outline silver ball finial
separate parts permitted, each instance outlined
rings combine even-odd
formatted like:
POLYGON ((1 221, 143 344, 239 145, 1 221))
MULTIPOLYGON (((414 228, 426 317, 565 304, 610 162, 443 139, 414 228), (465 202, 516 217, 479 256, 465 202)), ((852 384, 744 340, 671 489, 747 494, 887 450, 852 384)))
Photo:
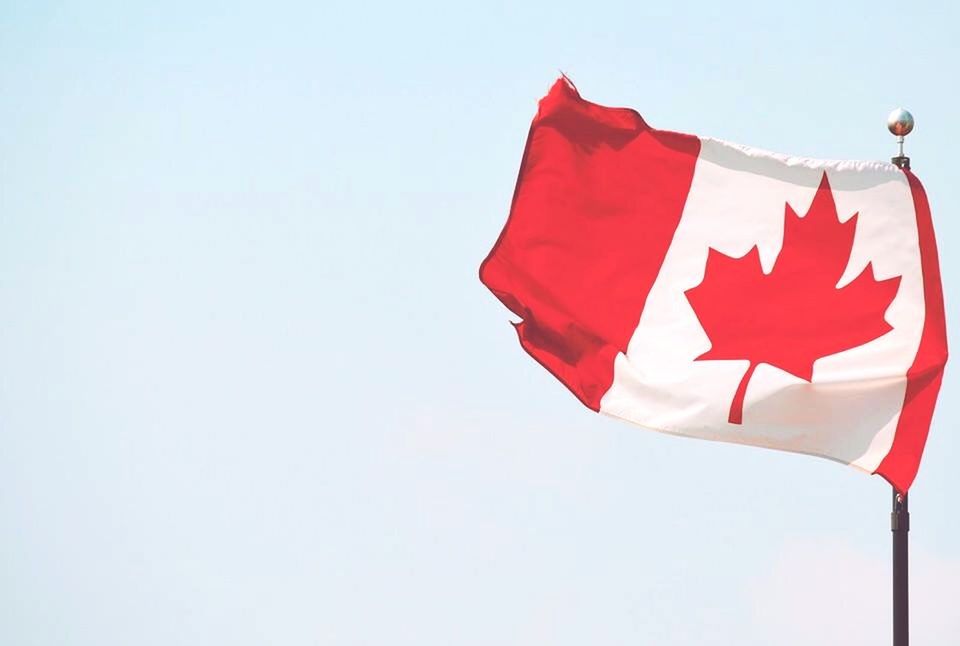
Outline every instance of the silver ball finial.
POLYGON ((914 127, 914 118, 910 112, 902 108, 897 108, 891 112, 888 117, 887 124, 889 131, 897 137, 903 137, 911 133, 914 127))
POLYGON ((897 108, 888 115, 887 125, 890 132, 895 135, 898 146, 898 155, 891 160, 894 164, 903 169, 910 169, 910 159, 904 155, 903 148, 904 140, 905 136, 912 132, 915 124, 912 114, 908 111, 902 108, 897 108))

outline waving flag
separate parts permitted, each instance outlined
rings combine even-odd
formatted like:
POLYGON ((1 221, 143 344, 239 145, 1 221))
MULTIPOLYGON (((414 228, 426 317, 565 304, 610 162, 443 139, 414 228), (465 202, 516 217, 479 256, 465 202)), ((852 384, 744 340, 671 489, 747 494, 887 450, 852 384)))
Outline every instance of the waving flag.
POLYGON ((825 457, 880 475, 904 493, 917 474, 947 356, 943 301, 934 235, 926 193, 913 173, 885 162, 825 161, 785 156, 711 139, 652 129, 634 110, 599 106, 582 99, 567 79, 560 79, 541 101, 526 145, 509 219, 480 271, 481 281, 522 320, 515 325, 523 348, 593 410, 665 433, 760 446, 825 457))

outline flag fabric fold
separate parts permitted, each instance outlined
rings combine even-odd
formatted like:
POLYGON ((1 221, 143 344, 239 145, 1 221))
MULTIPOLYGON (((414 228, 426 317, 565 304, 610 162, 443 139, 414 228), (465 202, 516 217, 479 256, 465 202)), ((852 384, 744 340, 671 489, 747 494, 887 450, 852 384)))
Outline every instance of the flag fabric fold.
POLYGON ((943 302, 936 246, 928 202, 919 180, 910 171, 882 162, 825 161, 785 156, 707 138, 653 129, 632 109, 602 107, 584 100, 566 78, 561 78, 541 101, 529 134, 507 223, 480 270, 481 281, 521 320, 515 326, 522 347, 590 409, 660 432, 760 446, 826 457, 882 476, 904 493, 916 476, 947 357, 943 302))

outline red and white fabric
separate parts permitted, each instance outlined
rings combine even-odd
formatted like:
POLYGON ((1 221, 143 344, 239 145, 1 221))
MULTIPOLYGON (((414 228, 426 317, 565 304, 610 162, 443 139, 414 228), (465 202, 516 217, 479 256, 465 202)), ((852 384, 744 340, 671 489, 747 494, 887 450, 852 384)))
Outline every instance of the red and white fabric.
POLYGON ((583 100, 567 79, 560 79, 541 101, 526 144, 509 219, 480 271, 481 281, 522 320, 515 325, 523 348, 593 410, 660 432, 766 447, 826 457, 881 476, 905 493, 917 473, 947 356, 943 302, 936 247, 927 198, 917 177, 887 162, 827 161, 785 156, 712 139, 652 129, 634 110, 604 107, 583 100))

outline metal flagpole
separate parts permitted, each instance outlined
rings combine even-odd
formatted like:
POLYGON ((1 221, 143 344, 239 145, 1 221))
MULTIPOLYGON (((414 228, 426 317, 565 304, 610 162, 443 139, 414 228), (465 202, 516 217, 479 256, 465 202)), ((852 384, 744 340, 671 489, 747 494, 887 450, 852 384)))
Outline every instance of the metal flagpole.
MULTIPOLYGON (((909 646, 908 550, 909 515, 907 494, 900 494, 894 488, 893 493, 891 521, 893 556, 893 646, 909 646)), ((910 170, 910 158, 904 155, 903 148, 904 139, 914 128, 914 117, 906 110, 900 108, 893 111, 888 118, 888 130, 897 137, 898 154, 890 160, 900 168, 906 170, 910 170)))
POLYGON ((909 623, 908 574, 908 546, 909 516, 907 495, 901 495, 894 489, 893 494, 893 510, 891 514, 891 527, 893 539, 893 642, 894 646, 909 646, 909 623))

